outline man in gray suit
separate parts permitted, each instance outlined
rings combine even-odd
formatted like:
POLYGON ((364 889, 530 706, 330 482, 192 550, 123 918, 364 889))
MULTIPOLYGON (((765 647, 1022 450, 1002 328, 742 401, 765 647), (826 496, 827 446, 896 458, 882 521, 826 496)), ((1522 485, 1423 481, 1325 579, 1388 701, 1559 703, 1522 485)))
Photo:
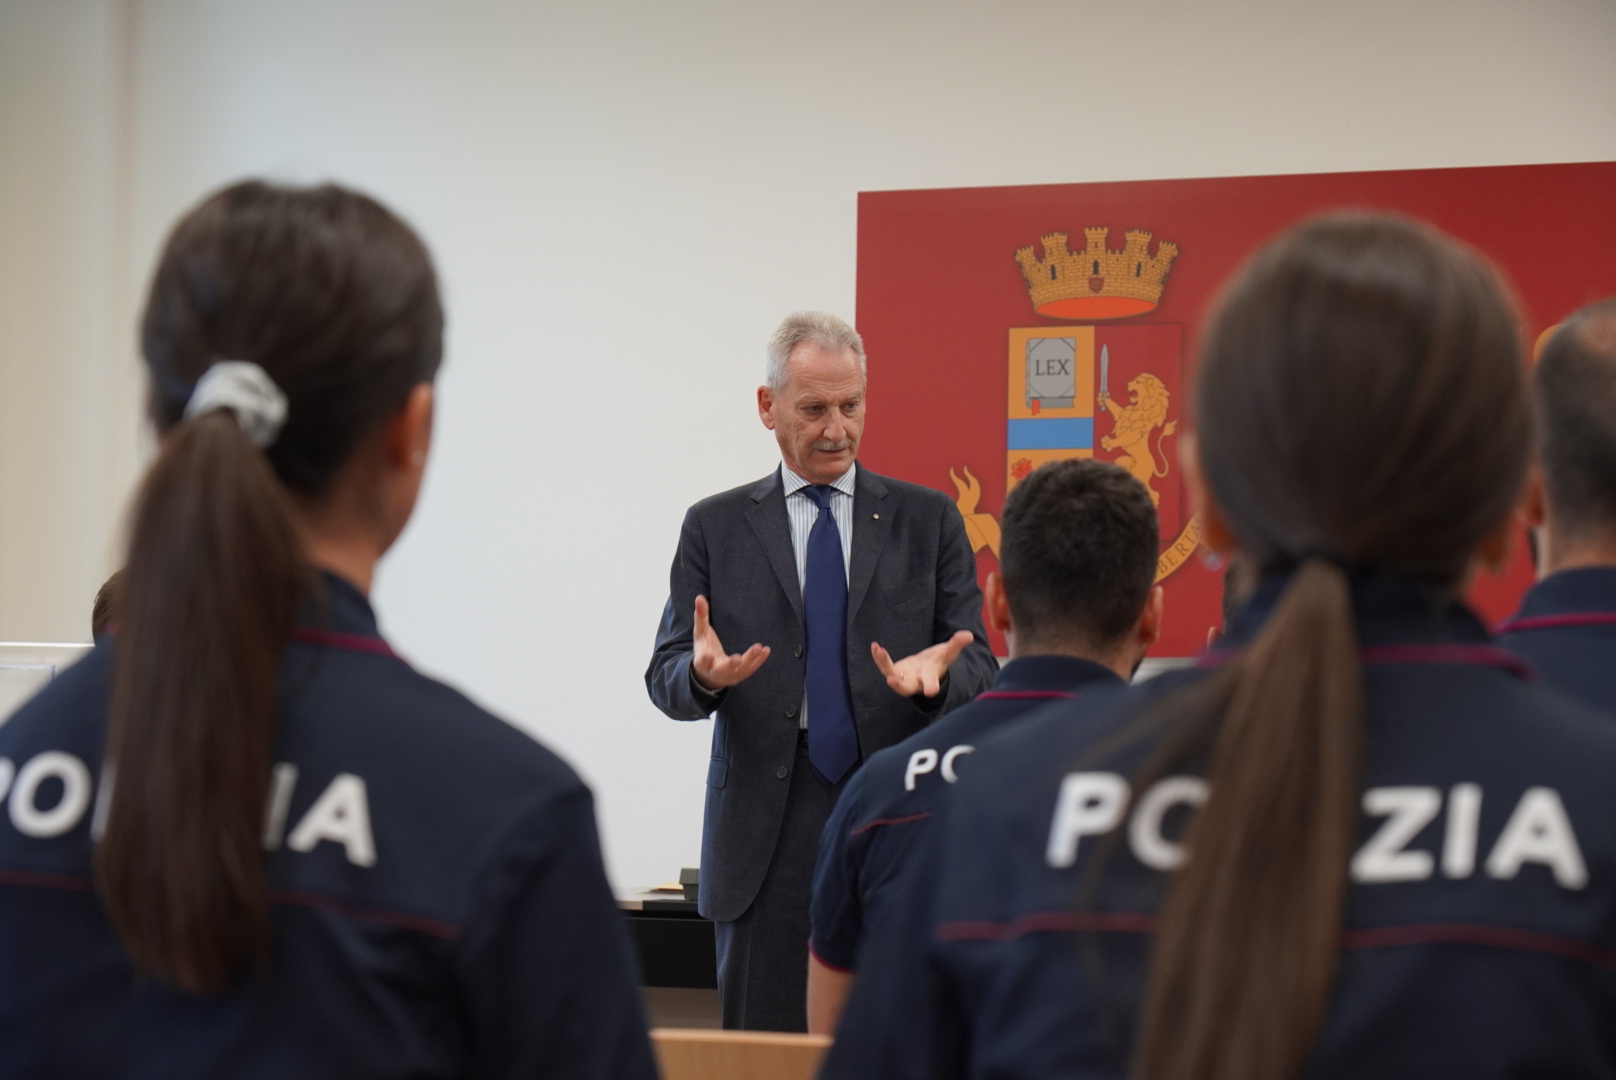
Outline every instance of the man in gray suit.
POLYGON ((820 833, 845 779, 867 755, 900 741, 991 685, 997 669, 983 627, 974 556, 956 506, 939 491, 876 475, 854 464, 865 417, 865 354, 859 334, 836 316, 807 311, 787 317, 770 339, 765 385, 758 389, 759 415, 778 440, 783 465, 763 479, 704 499, 687 512, 671 574, 670 591, 645 679, 652 701, 674 720, 697 720, 716 714, 702 844, 700 909, 716 926, 720 992, 725 1028, 806 1031, 805 992, 811 880, 820 833))

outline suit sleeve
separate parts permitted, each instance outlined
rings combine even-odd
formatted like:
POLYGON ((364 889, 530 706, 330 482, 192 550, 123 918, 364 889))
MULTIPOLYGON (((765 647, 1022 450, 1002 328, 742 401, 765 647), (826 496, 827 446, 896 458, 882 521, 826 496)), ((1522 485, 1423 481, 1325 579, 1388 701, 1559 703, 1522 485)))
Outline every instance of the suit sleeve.
POLYGON ((678 720, 699 720, 711 715, 724 699, 726 691, 712 693, 695 684, 692 675, 694 602, 697 595, 706 595, 711 601, 706 548, 698 516, 693 508, 686 514, 681 530, 679 545, 670 573, 669 596, 658 628, 652 658, 645 674, 645 681, 651 701, 669 717, 678 720))
POLYGON ((959 630, 969 630, 975 639, 959 656, 951 669, 942 693, 932 700, 918 696, 912 700, 925 712, 941 714, 966 703, 991 686, 997 676, 998 664, 987 638, 982 616, 983 598, 977 582, 977 565, 960 513, 954 505, 945 501, 941 513, 933 642, 944 642, 959 630))
POLYGON ((858 973, 818 1080, 863 1080, 870 1077, 912 1080, 946 1080, 964 1075, 966 1016, 931 952, 935 924, 934 905, 942 875, 943 829, 928 829, 914 851, 891 909, 893 917, 875 920, 860 955, 858 973))
POLYGON ((523 817, 505 854, 487 873, 457 952, 458 972, 469 1023, 475 1075, 496 1080, 545 1076, 654 1079, 658 1074, 649 1041, 635 959, 623 916, 617 908, 603 871, 590 793, 580 785, 523 817))

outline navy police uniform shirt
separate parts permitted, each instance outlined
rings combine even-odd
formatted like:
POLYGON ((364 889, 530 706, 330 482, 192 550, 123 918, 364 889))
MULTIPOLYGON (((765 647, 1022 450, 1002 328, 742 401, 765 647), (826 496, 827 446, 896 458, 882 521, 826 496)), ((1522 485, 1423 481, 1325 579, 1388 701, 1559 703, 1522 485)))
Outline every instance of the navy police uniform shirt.
MULTIPOLYGON (((1361 822, 1350 869, 1333 1001, 1305 1072, 1308 1077, 1610 1077, 1616 1073, 1616 727, 1605 716, 1527 681, 1524 665, 1489 644, 1485 629, 1467 609, 1412 584, 1355 579, 1353 595, 1364 666, 1366 731, 1361 822)), ((1185 823, 1208 791, 1202 774, 1179 768, 1135 791, 1133 779, 1165 738, 1161 728, 1127 725, 1155 703, 1210 673, 1186 670, 1117 694, 1053 705, 980 743, 972 764, 928 831, 899 900, 914 917, 886 920, 868 945, 823 1077, 1126 1077, 1145 980, 1149 948, 1169 871, 1182 860, 1185 823)), ((1236 648, 1275 601, 1283 582, 1268 580, 1230 635, 1236 648)))
POLYGON ((913 845, 981 734, 1052 701, 1071 698, 1086 690, 1125 685, 1119 676, 1100 663, 1068 656, 1043 655, 1016 658, 1002 668, 992 688, 909 738, 874 755, 850 779, 824 829, 815 870, 811 906, 811 950, 822 964, 843 971, 853 971, 865 927, 874 923, 891 896, 913 845))
POLYGON ((264 835, 273 906, 272 954, 222 996, 190 996, 133 971, 92 889, 92 838, 106 793, 102 753, 114 643, 107 639, 0 727, 0 1075, 9 1078, 366 1078, 655 1077, 630 943, 603 873, 590 792, 568 766, 529 737, 403 663, 381 640, 368 602, 349 584, 329 576, 330 615, 323 629, 299 629, 282 665, 275 760, 264 835))
POLYGON ((1561 571, 1542 580, 1528 592, 1517 615, 1498 627, 1499 644, 1527 660, 1545 683, 1607 711, 1616 711, 1616 567, 1594 567, 1561 571))

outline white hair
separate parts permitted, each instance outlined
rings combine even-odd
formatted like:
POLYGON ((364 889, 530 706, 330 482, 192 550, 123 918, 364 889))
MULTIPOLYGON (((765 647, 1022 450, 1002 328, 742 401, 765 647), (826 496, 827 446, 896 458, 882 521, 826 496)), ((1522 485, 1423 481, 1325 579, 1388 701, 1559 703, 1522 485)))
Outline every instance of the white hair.
POLYGON ((778 393, 783 390, 788 379, 788 363, 791 352, 799 345, 811 342, 839 355, 850 350, 857 359, 861 377, 866 376, 866 358, 862 338, 852 326, 833 314, 816 311, 799 311, 787 316, 769 338, 766 354, 765 385, 772 391, 778 393))

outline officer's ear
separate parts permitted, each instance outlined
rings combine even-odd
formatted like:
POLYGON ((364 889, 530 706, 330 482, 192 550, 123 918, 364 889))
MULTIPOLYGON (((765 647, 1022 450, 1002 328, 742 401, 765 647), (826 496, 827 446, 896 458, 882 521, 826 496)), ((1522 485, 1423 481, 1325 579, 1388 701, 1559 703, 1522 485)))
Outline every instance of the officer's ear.
POLYGON ((984 586, 984 611, 989 627, 1007 635, 1013 633, 1012 619, 1007 597, 999 574, 995 571, 989 573, 984 586))
POLYGON ((1157 642, 1161 634, 1163 624, 1164 602, 1164 589, 1160 586, 1155 586, 1151 590, 1140 616, 1135 633, 1141 655, 1157 642))
POLYGON ((1535 463, 1529 469, 1517 513, 1520 521, 1526 528, 1536 530, 1544 527, 1547 515, 1544 476, 1540 465, 1535 463))

